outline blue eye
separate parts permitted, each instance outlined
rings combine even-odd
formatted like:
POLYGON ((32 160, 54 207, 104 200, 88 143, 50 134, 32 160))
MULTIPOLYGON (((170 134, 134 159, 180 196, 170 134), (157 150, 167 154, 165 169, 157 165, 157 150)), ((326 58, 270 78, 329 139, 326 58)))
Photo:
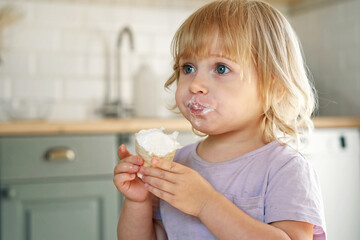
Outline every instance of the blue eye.
POLYGON ((183 72, 186 74, 189 74, 195 72, 195 69, 192 65, 188 64, 184 64, 182 68, 183 68, 183 72))
POLYGON ((229 72, 230 72, 230 70, 227 66, 223 64, 219 64, 218 66, 217 64, 216 71, 218 74, 225 74, 229 72))

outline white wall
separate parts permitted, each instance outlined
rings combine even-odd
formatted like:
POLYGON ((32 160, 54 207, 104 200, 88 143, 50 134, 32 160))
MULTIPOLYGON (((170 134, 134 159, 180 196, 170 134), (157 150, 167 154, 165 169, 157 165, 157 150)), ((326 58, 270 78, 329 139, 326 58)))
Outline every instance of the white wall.
POLYGON ((291 14, 290 20, 302 43, 308 66, 313 75, 318 92, 320 104, 319 114, 327 116, 360 116, 360 16, 359 12, 360 8, 360 0, 347 1, 327 1, 331 3, 324 3, 305 10, 300 10, 291 14))
MULTIPOLYGON (((124 84, 122 91, 123 100, 128 103, 132 100, 132 86, 130 82, 139 71, 140 66, 147 64, 153 72, 153 77, 157 79, 159 87, 165 82, 171 71, 172 67, 170 51, 170 43, 173 35, 181 23, 193 10, 185 7, 170 8, 131 6, 120 4, 82 3, 62 1, 53 1, 19 0, 12 3, 24 16, 19 22, 6 28, 3 33, 3 47, 1 51, 2 62, 0 66, 0 100, 26 98, 51 99, 56 100, 49 119, 84 119, 100 117, 99 109, 103 104, 105 97, 106 79, 114 80, 115 76, 115 43, 119 30, 125 26, 129 26, 133 30, 135 43, 135 53, 130 53, 127 38, 124 39, 124 45, 121 49, 124 54, 121 65, 124 84)), ((170 114, 165 103, 158 114, 165 116, 170 114)), ((0 110, 0 121, 7 118, 5 112, 0 110)), ((11 1, 0 1, 1 7, 11 1)), ((149 90, 149 98, 157 97, 149 90)), ((161 99, 168 99, 168 95, 162 94, 161 99)), ((114 97, 115 91, 113 86, 112 96, 114 97)))

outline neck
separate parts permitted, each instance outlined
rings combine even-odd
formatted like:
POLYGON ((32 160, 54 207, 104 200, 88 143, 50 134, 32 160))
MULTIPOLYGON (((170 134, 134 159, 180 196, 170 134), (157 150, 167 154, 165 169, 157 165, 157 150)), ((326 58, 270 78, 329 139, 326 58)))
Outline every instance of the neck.
POLYGON ((199 144, 197 151, 200 157, 207 161, 212 162, 220 162, 230 160, 234 158, 255 150, 267 144, 262 139, 261 132, 257 128, 256 131, 244 133, 243 131, 239 132, 229 132, 221 134, 215 135, 210 135, 199 144))

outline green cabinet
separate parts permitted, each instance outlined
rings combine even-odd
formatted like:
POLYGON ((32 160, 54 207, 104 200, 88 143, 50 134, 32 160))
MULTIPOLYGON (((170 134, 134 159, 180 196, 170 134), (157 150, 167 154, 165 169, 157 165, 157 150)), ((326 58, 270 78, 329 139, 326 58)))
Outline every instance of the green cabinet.
POLYGON ((117 135, 75 135, 71 136, 47 136, 25 137, 0 137, 1 209, 1 219, 0 240, 62 240, 66 239, 89 240, 116 240, 116 226, 122 202, 122 198, 113 184, 113 168, 116 163, 117 135), (51 157, 46 155, 54 149, 70 149, 73 155, 55 155, 51 157))
POLYGON ((117 200, 118 196, 112 183, 106 180, 97 180, 95 181, 85 181, 58 183, 41 183, 15 184, 3 186, 3 194, 5 191, 2 202, 2 226, 1 235, 4 240, 30 239, 35 240, 47 240, 82 239, 87 240, 116 239, 116 221, 118 216, 119 208, 117 200), (6 192, 10 192, 6 197, 6 192))

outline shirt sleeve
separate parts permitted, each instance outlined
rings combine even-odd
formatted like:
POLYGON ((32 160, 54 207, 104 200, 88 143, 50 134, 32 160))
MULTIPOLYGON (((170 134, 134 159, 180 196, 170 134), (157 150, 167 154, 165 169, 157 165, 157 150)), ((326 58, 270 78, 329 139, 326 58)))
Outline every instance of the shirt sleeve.
POLYGON ((265 222, 269 223, 278 221, 289 220, 301 221, 310 223, 314 225, 314 239, 325 239, 325 227, 323 207, 323 203, 321 194, 320 185, 316 172, 308 162, 300 155, 298 155, 270 170, 267 189, 266 188, 265 201, 265 208, 264 212, 265 218, 265 222))

